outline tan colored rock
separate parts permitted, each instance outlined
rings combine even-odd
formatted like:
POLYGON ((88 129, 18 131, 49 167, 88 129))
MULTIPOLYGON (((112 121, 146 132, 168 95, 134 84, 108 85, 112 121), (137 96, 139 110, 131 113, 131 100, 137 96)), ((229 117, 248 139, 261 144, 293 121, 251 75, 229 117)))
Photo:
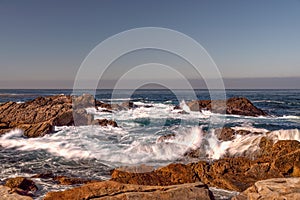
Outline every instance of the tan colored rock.
POLYGON ((148 199, 159 200, 167 200, 171 199, 176 200, 190 199, 201 200, 205 200, 214 199, 212 193, 208 189, 208 187, 204 184, 199 182, 195 183, 177 185, 167 186, 147 186, 126 184, 122 184, 117 182, 111 181, 106 181, 104 182, 98 182, 86 184, 82 186, 64 191, 56 192, 51 192, 47 193, 44 199, 45 200, 71 199, 74 200, 88 199, 107 200, 121 200, 125 199, 132 200, 148 199))
POLYGON ((300 199, 300 178, 273 178, 275 179, 271 179, 259 181, 254 184, 254 185, 235 197, 233 197, 233 200, 242 200, 246 199, 253 200, 267 200, 271 199, 282 200, 293 200, 300 199))
POLYGON ((199 181, 192 169, 189 165, 179 164, 171 164, 169 165, 150 172, 140 173, 131 173, 126 171, 116 170, 118 169, 113 170, 111 180, 126 184, 149 185, 171 185, 187 183, 191 183, 199 181))
POLYGON ((0 199, 3 200, 32 200, 32 198, 28 196, 23 196, 16 193, 13 193, 11 189, 9 187, 3 186, 0 185, 0 199))

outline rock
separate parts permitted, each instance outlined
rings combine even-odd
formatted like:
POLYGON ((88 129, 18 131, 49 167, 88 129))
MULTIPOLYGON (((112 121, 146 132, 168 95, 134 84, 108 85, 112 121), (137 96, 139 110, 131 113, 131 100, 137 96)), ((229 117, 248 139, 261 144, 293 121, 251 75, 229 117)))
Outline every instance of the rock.
POLYGON ((166 135, 164 135, 159 137, 156 141, 157 143, 164 142, 167 140, 170 140, 171 138, 171 140, 175 138, 176 137, 174 133, 166 135))
POLYGON ((127 109, 136 108, 138 107, 131 101, 125 101, 127 102, 123 102, 120 106, 127 109))
POLYGON ((110 200, 120 200, 127 199, 134 200, 147 199, 168 200, 166 199, 181 200, 186 199, 205 200, 214 199, 213 195, 205 184, 199 182, 195 183, 177 185, 167 186, 144 186, 138 185, 122 184, 117 182, 111 181, 105 181, 103 182, 98 182, 86 184, 82 186, 64 191, 55 192, 51 192, 47 193, 44 199, 45 200, 70 199, 75 200, 87 199, 110 200))
MULTIPOLYGON (((13 102, 8 102, 0 105, 0 134, 5 133, 15 128, 23 129, 25 136, 30 137, 37 137, 45 135, 53 132, 55 126, 87 125, 91 124, 93 120, 93 116, 86 112, 85 108, 95 106, 95 98, 91 95, 73 96, 61 95, 55 95, 57 96, 39 97, 30 101, 23 103, 18 104, 13 102)), ((117 123, 109 122, 109 124, 115 125, 117 123)), ((98 105, 101 102, 97 102, 98 105)), ((102 125, 103 123, 98 124, 102 125)))
POLYGON ((91 124, 94 125, 108 126, 109 125, 113 127, 118 127, 117 123, 116 122, 112 120, 102 119, 95 119, 97 120, 93 120, 91 124))
POLYGON ((260 109, 256 107, 247 99, 243 97, 235 97, 228 99, 226 102, 222 100, 212 100, 214 101, 208 100, 195 100, 187 103, 187 104, 191 111, 194 111, 209 110, 215 113, 222 113, 239 115, 250 116, 263 116, 267 115, 265 112, 260 109))
POLYGON ((1 200, 32 200, 32 198, 28 196, 23 196, 16 193, 12 193, 12 191, 9 187, 3 186, 0 185, 0 196, 1 200))
POLYGON ((195 182, 200 181, 211 186, 240 192, 253 185, 256 181, 273 178, 280 178, 294 176, 299 176, 300 160, 300 142, 292 140, 280 141, 274 143, 263 136, 260 142, 260 146, 265 149, 253 159, 245 157, 232 157, 224 158, 210 162, 200 161, 195 163, 191 163, 186 165, 182 164, 171 164, 165 167, 160 168, 156 170, 139 173, 124 171, 116 169, 112 171, 112 178, 111 180, 127 184, 150 185, 160 185, 160 186, 195 182), (266 151, 270 151, 267 154, 266 151))
POLYGON ((53 177, 53 180, 59 184, 62 185, 72 185, 83 184, 87 183, 96 182, 92 180, 89 180, 78 178, 63 176, 55 176, 57 177, 53 177))
POLYGON ((216 135, 219 140, 225 141, 229 141, 233 139, 234 139, 235 131, 233 129, 226 127, 224 127, 220 129, 216 129, 215 132, 216 135))
POLYGON ((170 164, 170 165, 158 169, 151 172, 139 173, 131 173, 126 171, 114 170, 113 171, 111 176, 112 176, 111 180, 116 181, 122 183, 130 184, 145 185, 171 185, 187 183, 191 183, 199 181, 199 180, 195 175, 195 174, 190 166, 182 164, 170 164))
POLYGON ((256 182, 253 186, 252 186, 240 194, 235 197, 231 198, 234 200, 242 200, 246 199, 257 200, 280 199, 289 200, 293 200, 300 199, 300 178, 276 178, 272 179, 264 180, 256 182))
POLYGON ((36 178, 47 179, 54 178, 55 177, 53 173, 49 172, 47 173, 37 174, 30 177, 32 178, 36 178))
POLYGON ((48 179, 52 179, 56 184, 63 185, 75 185, 89 183, 98 181, 99 183, 99 180, 91 180, 79 178, 63 176, 55 176, 53 173, 49 172, 47 173, 37 174, 31 177, 32 178, 48 179))
POLYGON ((28 195, 32 194, 38 190, 38 189, 34 182, 33 181, 23 177, 17 177, 15 178, 11 178, 7 179, 4 186, 11 188, 14 191, 20 194, 24 195, 28 195))

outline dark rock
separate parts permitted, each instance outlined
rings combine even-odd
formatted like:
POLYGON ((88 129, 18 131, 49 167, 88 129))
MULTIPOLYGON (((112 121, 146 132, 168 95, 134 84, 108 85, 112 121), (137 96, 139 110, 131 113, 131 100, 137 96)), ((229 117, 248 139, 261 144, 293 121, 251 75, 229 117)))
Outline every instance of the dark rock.
POLYGON ((84 184, 94 182, 96 181, 90 180, 89 180, 78 178, 63 176, 56 176, 52 178, 54 179, 53 180, 59 184, 62 185, 71 185, 84 184))
POLYGON ((179 106, 181 105, 177 105, 175 106, 174 106, 173 110, 176 110, 183 109, 179 106))
POLYGON ((10 188, 14 191, 22 195, 30 195, 38 190, 38 189, 34 182, 33 181, 23 177, 17 177, 15 178, 11 178, 7 179, 4 186, 6 186, 10 188))
POLYGON ((170 139, 174 139, 175 138, 175 134, 173 132, 172 134, 164 135, 159 137, 156 142, 163 142, 170 139))
POLYGON ((137 106, 131 101, 125 101, 127 102, 123 102, 120 106, 126 108, 126 109, 137 108, 137 106))
POLYGON ((195 100, 187 103, 191 111, 194 111, 209 110, 215 113, 222 113, 239 115, 250 116, 263 116, 267 115, 265 112, 260 109, 256 107, 247 99, 243 97, 235 97, 228 99, 226 102, 222 100, 212 100, 214 101, 208 100, 195 100))
POLYGON ((33 176, 30 177, 32 178, 36 178, 47 179, 54 178, 55 177, 53 173, 49 172, 47 173, 37 174, 33 176))
POLYGON ((90 124, 95 125, 107 126, 109 125, 114 127, 118 127, 117 123, 116 122, 112 120, 102 119, 97 119, 91 122, 93 123, 90 124))

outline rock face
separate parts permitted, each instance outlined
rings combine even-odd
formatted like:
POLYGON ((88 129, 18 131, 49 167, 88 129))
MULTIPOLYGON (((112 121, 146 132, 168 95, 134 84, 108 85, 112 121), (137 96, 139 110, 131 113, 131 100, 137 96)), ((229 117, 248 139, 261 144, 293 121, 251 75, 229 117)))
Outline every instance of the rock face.
POLYGON ((247 99, 243 97, 235 97, 228 99, 226 102, 221 100, 212 100, 214 101, 208 100, 195 100, 187 103, 187 104, 191 111, 196 111, 207 110, 211 111, 215 113, 222 113, 239 115, 250 116, 263 116, 267 115, 265 112, 260 109, 256 107, 247 99))
POLYGON ((128 184, 151 185, 169 185, 195 182, 200 181, 206 184, 220 188, 238 191, 243 191, 254 184, 257 181, 272 178, 280 178, 294 176, 299 176, 300 150, 300 142, 292 140, 279 141, 274 144, 262 140, 260 146, 267 149, 262 149, 263 154, 262 154, 252 161, 250 158, 241 157, 227 158, 220 159, 210 163, 203 161, 192 163, 186 165, 182 164, 171 164, 167 166, 150 172, 142 173, 132 173, 116 169, 112 173, 112 180, 115 181, 128 184))
POLYGON ((195 174, 190 166, 182 164, 171 164, 167 166, 151 172, 141 173, 131 173, 126 171, 114 170, 112 173, 112 179, 110 180, 117 181, 123 183, 129 184, 146 185, 156 185, 160 186, 173 185, 187 183, 191 183, 199 181, 199 179, 195 174))
POLYGON ((28 196, 22 196, 16 193, 12 193, 11 189, 8 187, 4 186, 0 186, 0 196, 1 200, 32 200, 32 198, 28 196))
POLYGON ((253 186, 249 188, 237 196, 232 198, 234 199, 232 200, 242 200, 246 199, 257 200, 280 199, 289 200, 293 200, 300 199, 300 178, 276 178, 274 179, 270 179, 256 182, 253 186))
MULTIPOLYGON (((31 101, 19 104, 14 102, 8 102, 0 105, 0 135, 11 130, 11 129, 18 128, 23 130, 25 135, 29 137, 35 137, 42 136, 49 133, 53 132, 53 126, 85 125, 92 124, 93 119, 92 115, 87 114, 85 108, 95 106, 95 100, 93 96, 89 95, 84 95, 76 97, 75 96, 57 95, 58 96, 39 97, 31 101)), ((105 126, 110 125, 116 126, 115 122, 108 120, 97 124, 105 126)), ((102 103, 97 101, 97 105, 102 103)), ((108 106, 107 105, 103 103, 104 106, 108 106)))
POLYGON ((168 199, 177 200, 190 199, 201 200, 205 200, 214 199, 212 195, 207 186, 200 182, 196 183, 186 184, 167 186, 146 186, 136 185, 122 184, 117 182, 111 181, 106 181, 104 182, 99 182, 87 184, 80 187, 70 189, 65 191, 55 192, 50 192, 45 196, 44 200, 70 199, 75 200, 87 199, 108 200, 121 200, 125 199, 136 200, 144 199, 163 200, 170 200, 168 199))

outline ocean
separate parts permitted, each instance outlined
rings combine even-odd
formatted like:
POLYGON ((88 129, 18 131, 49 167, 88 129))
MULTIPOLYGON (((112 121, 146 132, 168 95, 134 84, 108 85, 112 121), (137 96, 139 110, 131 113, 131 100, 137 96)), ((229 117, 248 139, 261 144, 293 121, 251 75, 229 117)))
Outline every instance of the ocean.
MULTIPOLYGON (((190 162, 195 161, 184 158, 184 153, 189 149, 201 148, 203 152, 199 159, 211 161, 223 157, 226 151, 233 155, 244 155, 257 149, 256 139, 268 133, 276 140, 293 139, 300 141, 300 90, 226 90, 226 98, 241 96, 248 98, 255 106, 267 112, 268 116, 251 117, 247 116, 214 114, 208 111, 198 112, 190 112, 185 103, 195 98, 189 90, 148 90, 138 89, 132 95, 130 90, 120 90, 116 93, 111 90, 97 90, 95 96, 99 101, 119 103, 130 100, 140 107, 134 109, 119 111, 113 113, 103 112, 94 108, 88 108, 87 111, 100 119, 104 118, 116 120, 118 127, 83 126, 77 127, 56 127, 56 132, 40 138, 25 138, 21 130, 15 130, 0 136, 0 182, 9 177, 24 176, 29 177, 36 174, 51 172, 58 175, 106 180, 110 178, 110 170, 122 166, 132 166, 144 164, 156 167, 164 166, 170 163, 179 162, 190 162), (241 129, 262 133, 253 135, 246 135, 227 142, 218 141, 214 135, 214 130, 223 126, 230 127, 237 130, 241 129), (176 135, 162 142, 157 138, 172 133, 176 135), (172 109, 179 104, 188 114, 172 109)), ((72 94, 72 90, 0 90, 0 104, 7 101, 24 102, 40 96, 63 94, 67 95, 72 94)), ((48 191, 65 189, 69 186, 60 186, 46 180, 36 179, 39 189, 37 196, 44 194, 48 191)), ((206 90, 194 90, 198 99, 210 99, 210 93, 206 90)), ((215 189, 219 199, 225 199, 233 193, 215 189)), ((84 90, 80 93, 89 93, 93 91, 84 90)))

